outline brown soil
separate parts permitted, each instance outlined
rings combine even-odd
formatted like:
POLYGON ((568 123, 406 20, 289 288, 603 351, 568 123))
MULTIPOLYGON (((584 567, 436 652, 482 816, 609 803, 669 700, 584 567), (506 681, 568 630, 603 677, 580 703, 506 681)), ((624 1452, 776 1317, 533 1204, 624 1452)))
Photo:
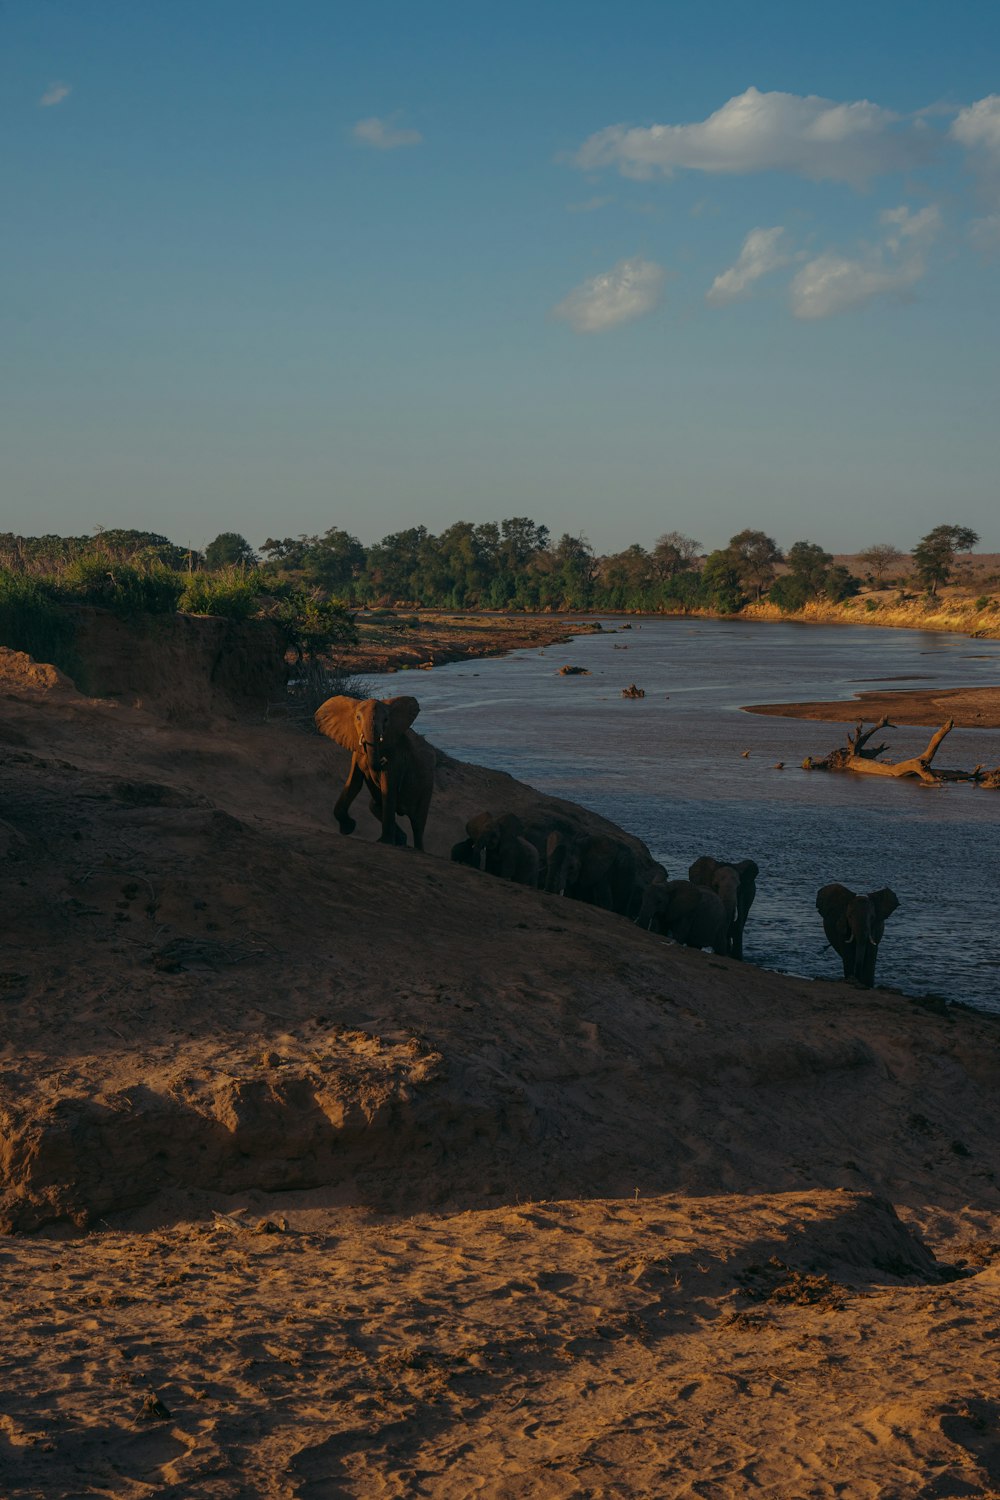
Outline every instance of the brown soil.
POLYGON ((965 1009, 921 1009, 897 994, 798 979, 679 949, 604 912, 499 882, 445 858, 469 814, 486 807, 601 829, 602 821, 491 771, 441 759, 425 854, 382 847, 367 809, 349 840, 335 833, 331 809, 346 755, 287 723, 183 729, 150 712, 93 700, 20 658, 0 682, 0 879, 7 932, 0 971, 0 1207, 5 1313, 0 1330, 0 1492, 13 1500, 52 1496, 365 1497, 989 1495, 1000 1485, 995 1330, 1000 1309, 1000 1267, 977 1247, 1000 1244, 998 1022, 965 1009))
POLYGON ((851 700, 746 706, 747 712, 807 720, 854 723, 860 718, 874 721, 885 715, 895 724, 902 726, 937 726, 952 717, 957 728, 1000 728, 1000 687, 960 687, 949 689, 890 690, 862 691, 851 700))
POLYGON ((359 674, 412 669, 427 669, 454 661, 502 655, 514 650, 567 641, 594 628, 588 619, 494 614, 455 614, 422 611, 407 614, 401 610, 394 618, 381 615, 371 618, 361 611, 356 618, 360 642, 353 647, 337 648, 337 662, 346 672, 359 674))

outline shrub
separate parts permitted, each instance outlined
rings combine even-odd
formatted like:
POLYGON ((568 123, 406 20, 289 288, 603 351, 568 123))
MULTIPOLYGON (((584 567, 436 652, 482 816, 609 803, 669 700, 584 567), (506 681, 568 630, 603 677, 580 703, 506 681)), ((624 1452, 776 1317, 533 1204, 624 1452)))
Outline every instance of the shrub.
POLYGON ((257 612, 259 597, 265 586, 260 570, 232 568, 217 574, 194 573, 189 576, 178 606, 185 613, 216 616, 237 620, 246 620, 257 612))
POLYGON ((800 610, 811 596, 808 586, 804 580, 793 574, 788 574, 780 577, 772 584, 768 595, 769 601, 776 605, 786 614, 800 610))
POLYGON ((56 595, 68 601, 105 607, 119 614, 147 613, 172 613, 178 608, 178 599, 184 588, 184 577, 157 561, 143 563, 119 560, 106 553, 79 558, 69 563, 51 583, 56 595))
POLYGON ((315 658, 337 644, 355 643, 357 639, 354 619, 341 601, 323 598, 319 591, 293 588, 270 608, 269 616, 279 624, 285 636, 287 648, 295 651, 298 661, 315 658))
POLYGON ((74 650, 74 625, 67 612, 61 609, 38 580, 4 569, 0 573, 0 644, 29 654, 37 661, 50 663, 74 677, 78 667, 74 650))
POLYGON ((990 596, 980 596, 975 601, 974 607, 978 612, 992 608, 994 602, 990 596))
POLYGON ((869 598, 865 600, 865 610, 868 612, 876 612, 879 608, 879 604, 877 600, 869 598))

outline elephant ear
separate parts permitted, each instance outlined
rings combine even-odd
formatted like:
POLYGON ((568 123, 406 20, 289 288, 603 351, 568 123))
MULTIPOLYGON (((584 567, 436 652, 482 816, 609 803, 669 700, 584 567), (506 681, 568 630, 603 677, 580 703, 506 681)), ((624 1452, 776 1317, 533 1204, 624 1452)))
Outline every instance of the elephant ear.
POLYGON ((389 711, 388 723, 391 734, 395 737, 401 736, 411 725, 419 713, 419 703, 417 699, 411 696, 400 696, 383 700, 389 711))
POLYGON ((759 868, 755 861, 748 859, 738 862, 734 867, 740 875, 741 882, 751 879, 755 880, 760 873, 759 868))
POLYGON ((899 907, 899 900, 893 891, 886 887, 870 893, 869 898, 876 912, 878 918, 882 923, 899 907))
POLYGON ((358 737, 354 718, 360 700, 346 695, 336 695, 325 701, 315 712, 314 721, 320 733, 353 752, 358 746, 358 737))
POLYGON ((496 825, 503 835, 509 838, 518 837, 522 834, 523 826, 521 819, 513 813, 505 813, 496 819, 496 825))
POLYGON ((816 907, 823 918, 838 916, 849 901, 853 899, 854 893, 840 883, 831 883, 820 889, 816 897, 816 907))

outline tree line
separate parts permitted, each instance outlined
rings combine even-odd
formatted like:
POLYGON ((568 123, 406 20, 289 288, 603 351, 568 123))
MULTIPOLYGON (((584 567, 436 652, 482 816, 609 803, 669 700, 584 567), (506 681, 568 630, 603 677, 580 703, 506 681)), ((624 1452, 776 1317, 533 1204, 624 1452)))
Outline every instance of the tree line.
POLYGON ((188 593, 197 598, 196 574, 245 574, 258 591, 294 589, 356 605, 405 603, 451 609, 586 610, 679 610, 702 607, 729 614, 765 597, 788 613, 813 600, 841 601, 857 593, 864 580, 880 586, 903 570, 932 595, 953 576, 959 554, 970 552, 980 540, 972 528, 942 523, 920 539, 909 555, 889 544, 874 545, 857 555, 866 579, 859 578, 814 541, 796 541, 784 553, 766 532, 747 528, 734 535, 726 546, 704 555, 700 542, 675 530, 664 533, 649 550, 635 543, 620 552, 598 556, 585 537, 564 533, 554 540, 546 527, 527 517, 511 517, 498 522, 457 522, 436 536, 422 525, 392 533, 367 547, 346 530, 335 526, 320 534, 267 539, 257 551, 237 532, 221 532, 202 553, 178 546, 162 534, 133 530, 107 530, 85 537, 0 535, 0 565, 13 572, 59 574, 87 559, 112 558, 189 577, 188 593))

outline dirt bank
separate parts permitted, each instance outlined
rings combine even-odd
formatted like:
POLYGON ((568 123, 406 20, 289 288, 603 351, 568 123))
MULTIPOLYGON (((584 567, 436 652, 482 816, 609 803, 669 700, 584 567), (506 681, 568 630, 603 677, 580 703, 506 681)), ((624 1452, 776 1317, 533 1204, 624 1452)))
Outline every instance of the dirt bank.
POLYGON ((484 807, 608 826, 499 773, 441 759, 425 854, 382 847, 367 809, 351 839, 336 834, 331 809, 347 755, 289 724, 176 726, 158 714, 82 697, 64 678, 19 661, 0 682, 0 896, 7 926, 0 982, 0 1200, 5 1296, 0 1358, 19 1375, 0 1391, 0 1473, 11 1500, 55 1495, 382 1496, 986 1494, 999 1483, 994 1330, 1000 1307, 1000 1192, 994 1175, 1000 1092, 999 1023, 963 1009, 927 1010, 893 993, 794 978, 677 948, 604 912, 508 885, 447 861, 467 815, 484 807))
POLYGON ((959 687, 948 689, 891 690, 882 688, 858 693, 850 700, 746 706, 746 712, 807 720, 854 723, 860 718, 874 721, 885 715, 894 723, 903 726, 937 726, 952 717, 957 728, 1000 728, 1000 687, 959 687))
POLYGON ((337 649, 337 664, 350 673, 359 674, 434 667, 458 660, 503 655, 510 651, 571 640, 573 636, 593 630, 593 622, 585 618, 462 613, 458 614, 421 611, 408 614, 402 611, 393 616, 360 612, 356 617, 359 639, 357 645, 337 649))

